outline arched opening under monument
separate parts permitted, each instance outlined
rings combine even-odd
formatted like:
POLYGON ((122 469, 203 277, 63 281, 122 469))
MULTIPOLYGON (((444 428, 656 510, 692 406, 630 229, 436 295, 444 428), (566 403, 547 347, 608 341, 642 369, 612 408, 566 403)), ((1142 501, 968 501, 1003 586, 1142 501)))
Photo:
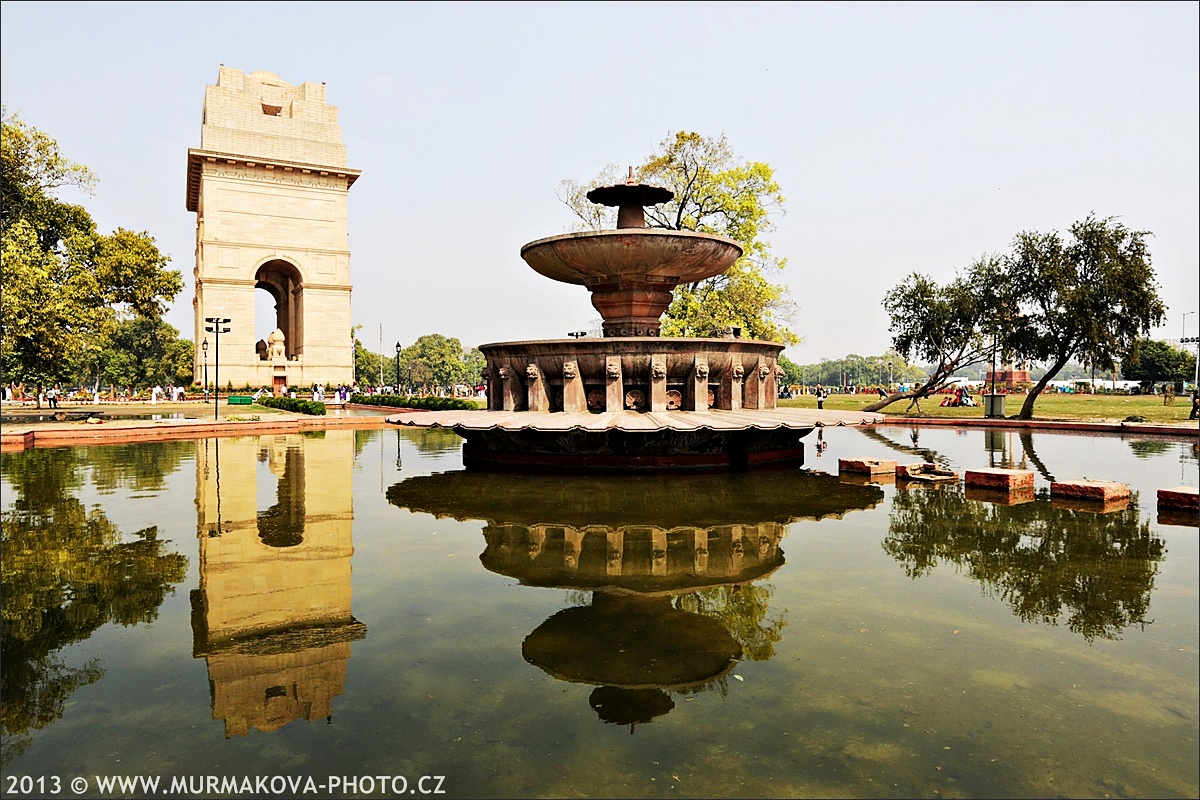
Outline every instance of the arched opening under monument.
POLYGON ((271 260, 259 267, 255 274, 255 332, 257 337, 256 348, 260 359, 265 360, 269 358, 268 346, 271 332, 277 328, 283 333, 285 352, 288 359, 303 353, 303 282, 299 270, 289 262, 281 260, 271 260))

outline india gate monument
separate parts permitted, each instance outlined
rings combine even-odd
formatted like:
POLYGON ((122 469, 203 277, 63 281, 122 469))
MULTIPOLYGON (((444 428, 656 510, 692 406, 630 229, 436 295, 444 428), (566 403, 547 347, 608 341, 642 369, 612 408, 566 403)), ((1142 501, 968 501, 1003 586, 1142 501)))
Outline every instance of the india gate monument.
POLYGON ((324 83, 288 84, 272 73, 258 70, 249 74, 221 65, 217 84, 205 87, 200 148, 188 150, 186 207, 197 214, 194 312, 195 380, 203 383, 206 358, 209 383, 215 383, 218 357, 220 385, 270 387, 278 394, 298 385, 351 383, 354 377, 348 235, 348 191, 362 172, 348 168, 336 107, 326 104, 324 83), (271 294, 275 309, 272 334, 255 339, 255 296, 259 288, 271 294), (205 318, 228 319, 218 344, 205 318))

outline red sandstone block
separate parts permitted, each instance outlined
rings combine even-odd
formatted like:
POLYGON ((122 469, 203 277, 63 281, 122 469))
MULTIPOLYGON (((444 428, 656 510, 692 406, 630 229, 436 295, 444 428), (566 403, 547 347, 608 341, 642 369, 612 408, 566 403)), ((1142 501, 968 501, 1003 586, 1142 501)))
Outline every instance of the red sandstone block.
POLYGON ((896 472, 897 464, 896 460, 864 459, 839 459, 839 472, 865 473, 871 475, 883 474, 896 472))
POLYGON ((1032 489, 1034 485, 1034 472, 1030 471, 993 468, 970 470, 965 471, 965 485, 971 487, 1009 492, 1019 489, 1032 489))
POLYGON ((1200 510, 1200 491, 1197 487, 1179 486, 1169 489, 1158 489, 1157 496, 1159 509, 1166 508, 1200 510))
POLYGON ((1109 502, 1130 497, 1129 485, 1112 481, 1086 480, 1051 482, 1051 497, 1059 497, 1094 500, 1109 502))
POLYGON ((901 479, 914 480, 930 482, 938 482, 957 481, 958 474, 947 468, 942 467, 937 464, 926 462, 901 465, 896 466, 896 478, 901 479))

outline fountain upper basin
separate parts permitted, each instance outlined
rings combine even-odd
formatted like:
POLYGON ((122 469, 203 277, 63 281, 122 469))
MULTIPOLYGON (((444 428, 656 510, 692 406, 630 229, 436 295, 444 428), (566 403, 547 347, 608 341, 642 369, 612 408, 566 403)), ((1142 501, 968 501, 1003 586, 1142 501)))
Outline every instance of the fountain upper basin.
POLYGON ((675 285, 702 280, 722 273, 742 255, 744 249, 736 241, 723 237, 695 232, 645 228, 624 228, 615 230, 579 232, 540 239, 522 246, 521 257, 538 273, 555 280, 576 285, 593 286, 627 282, 663 284, 672 289, 675 285))

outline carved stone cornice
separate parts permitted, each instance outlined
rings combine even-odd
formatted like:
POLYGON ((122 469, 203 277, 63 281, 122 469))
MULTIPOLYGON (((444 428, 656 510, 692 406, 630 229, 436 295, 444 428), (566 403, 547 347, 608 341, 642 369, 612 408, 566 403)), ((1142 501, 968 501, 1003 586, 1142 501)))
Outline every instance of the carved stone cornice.
MULTIPOLYGON (((219 164, 260 169, 265 175, 279 171, 278 175, 292 175, 295 180, 286 182, 299 182, 306 175, 345 180, 345 190, 349 189, 361 174, 361 170, 263 158, 189 148, 188 155, 187 189, 186 204, 187 210, 194 212, 198 211, 200 183, 204 164, 219 164)), ((287 181, 281 177, 275 180, 287 181)))

